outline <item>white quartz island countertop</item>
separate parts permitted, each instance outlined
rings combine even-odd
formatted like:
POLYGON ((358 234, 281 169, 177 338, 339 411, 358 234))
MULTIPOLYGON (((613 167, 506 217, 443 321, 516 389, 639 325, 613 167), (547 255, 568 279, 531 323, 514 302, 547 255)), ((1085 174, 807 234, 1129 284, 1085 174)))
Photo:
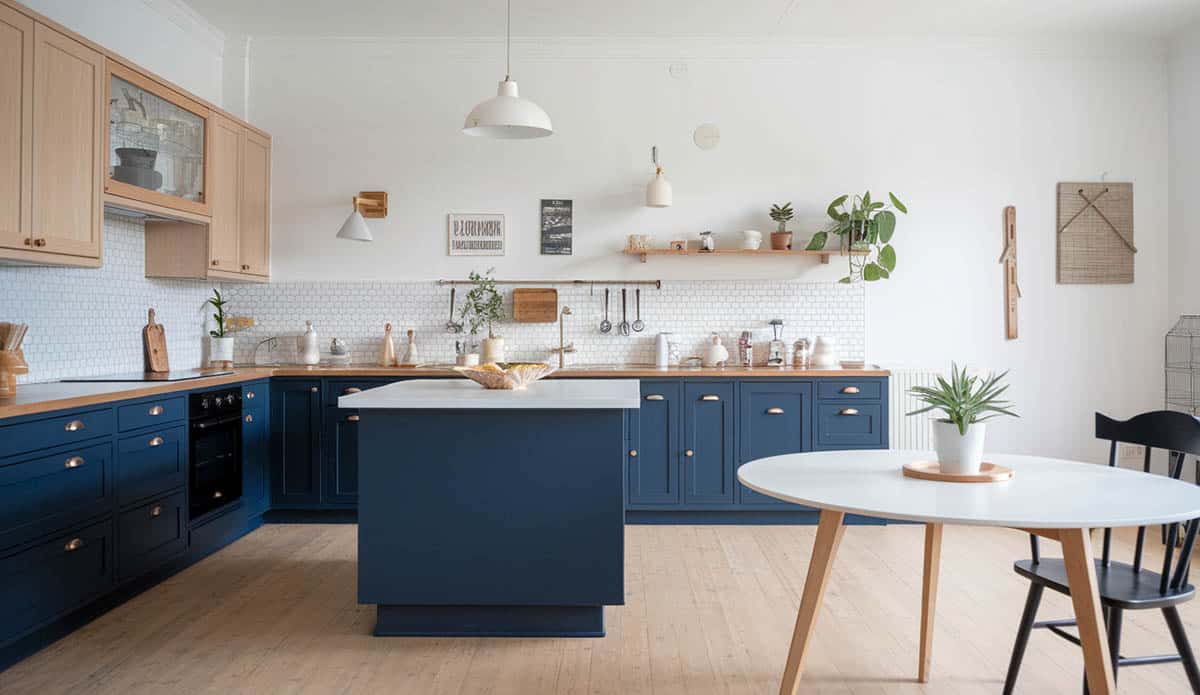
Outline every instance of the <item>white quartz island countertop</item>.
POLYGON ((526 390, 488 390, 469 380, 463 379, 424 380, 420 379, 393 383, 338 398, 338 406, 344 408, 371 409, 637 409, 640 403, 640 387, 637 379, 600 380, 590 379, 564 379, 542 380, 529 385, 526 390))

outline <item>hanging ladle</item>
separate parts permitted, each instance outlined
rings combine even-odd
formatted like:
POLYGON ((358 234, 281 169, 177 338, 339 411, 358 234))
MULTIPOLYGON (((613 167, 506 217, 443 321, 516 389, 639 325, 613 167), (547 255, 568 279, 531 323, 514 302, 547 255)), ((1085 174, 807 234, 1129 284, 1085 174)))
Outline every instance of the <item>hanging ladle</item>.
POLYGON ((599 328, 600 332, 604 334, 611 332, 612 328, 612 324, 609 319, 609 306, 610 290, 605 287, 604 296, 604 318, 601 322, 599 328))
POLYGON ((640 319, 640 288, 635 288, 635 297, 636 319, 632 325, 632 330, 636 332, 640 332, 644 330, 645 326, 644 322, 640 319))

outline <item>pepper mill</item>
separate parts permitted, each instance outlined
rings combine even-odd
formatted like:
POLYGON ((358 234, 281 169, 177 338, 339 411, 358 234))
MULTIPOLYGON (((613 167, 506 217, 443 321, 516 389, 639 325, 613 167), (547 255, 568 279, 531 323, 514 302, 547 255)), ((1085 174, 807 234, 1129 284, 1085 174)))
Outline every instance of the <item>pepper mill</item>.
POLYGON ((391 334, 392 326, 388 322, 385 326, 385 332, 378 362, 380 366, 390 367, 395 365, 396 361, 395 349, 391 334))

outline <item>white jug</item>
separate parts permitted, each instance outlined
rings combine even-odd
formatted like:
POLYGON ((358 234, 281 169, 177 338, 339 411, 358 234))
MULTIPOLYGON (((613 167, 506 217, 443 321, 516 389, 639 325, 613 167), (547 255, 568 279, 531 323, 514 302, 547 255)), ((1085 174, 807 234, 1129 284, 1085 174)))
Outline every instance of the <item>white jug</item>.
POLYGON ((306 365, 317 365, 320 361, 320 353, 318 343, 318 338, 311 321, 306 321, 306 329, 304 333, 297 337, 297 351, 300 363, 306 365))

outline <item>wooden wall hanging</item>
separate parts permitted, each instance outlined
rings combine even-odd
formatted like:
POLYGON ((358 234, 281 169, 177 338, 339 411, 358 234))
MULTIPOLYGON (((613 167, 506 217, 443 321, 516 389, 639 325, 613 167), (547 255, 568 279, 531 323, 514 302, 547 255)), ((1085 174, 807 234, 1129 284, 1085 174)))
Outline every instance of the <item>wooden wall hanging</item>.
POLYGON ((1057 281, 1061 284, 1120 284, 1134 282, 1134 257, 1137 251, 1134 244, 1133 183, 1067 183, 1058 183, 1057 208, 1057 281))
POLYGON ((1005 289, 1004 294, 1006 339, 1011 340, 1018 339, 1018 317, 1017 300, 1022 296, 1017 279, 1016 213, 1014 206, 1007 206, 1004 210, 1004 245, 1002 254, 999 261, 1004 267, 1005 289))

